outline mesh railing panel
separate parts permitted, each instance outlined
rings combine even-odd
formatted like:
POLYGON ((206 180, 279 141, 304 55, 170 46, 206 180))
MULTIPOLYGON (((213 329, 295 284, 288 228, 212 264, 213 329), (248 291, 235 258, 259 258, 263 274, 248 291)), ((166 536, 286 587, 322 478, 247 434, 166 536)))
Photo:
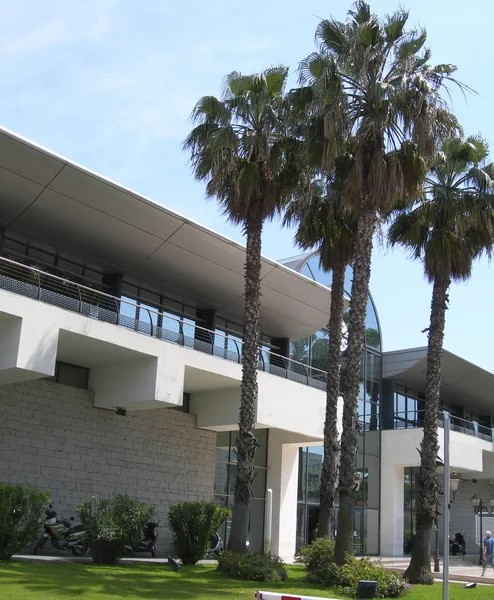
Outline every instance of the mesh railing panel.
MULTIPOLYGON (((188 322, 172 318, 154 311, 79 284, 0 257, 0 288, 24 296, 101 321, 115 324, 136 332, 212 355, 236 363, 242 363, 242 344, 218 333, 206 330, 188 322), (137 319, 124 314, 130 307, 140 317, 137 319)), ((260 350, 258 362, 259 370, 319 389, 326 389, 326 373, 265 350, 260 350)))

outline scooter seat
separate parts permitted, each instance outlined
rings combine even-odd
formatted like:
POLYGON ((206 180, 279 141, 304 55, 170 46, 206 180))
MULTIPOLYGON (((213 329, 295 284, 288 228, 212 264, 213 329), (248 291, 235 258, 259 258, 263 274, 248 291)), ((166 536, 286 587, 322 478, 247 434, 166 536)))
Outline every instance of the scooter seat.
POLYGON ((84 531, 84 527, 81 523, 80 525, 77 525, 70 528, 70 533, 75 533, 79 532, 84 531))

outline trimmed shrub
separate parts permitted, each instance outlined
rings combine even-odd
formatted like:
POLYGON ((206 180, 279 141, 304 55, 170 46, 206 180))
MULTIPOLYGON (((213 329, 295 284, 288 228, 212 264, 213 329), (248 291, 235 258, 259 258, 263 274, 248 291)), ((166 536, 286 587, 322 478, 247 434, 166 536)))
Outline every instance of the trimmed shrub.
POLYGON ((78 510, 81 521, 85 528, 88 545, 91 550, 93 562, 97 564, 114 564, 126 553, 126 549, 136 546, 142 538, 147 524, 154 516, 154 508, 129 497, 125 495, 116 495, 106 499, 101 499, 95 496, 88 501, 81 504, 78 510))
POLYGON ((244 553, 236 553, 227 549, 223 554, 218 565, 218 570, 227 574, 237 579, 253 581, 272 582, 285 581, 288 577, 284 562, 281 558, 271 556, 270 554, 258 554, 251 551, 244 553))
POLYGON ((334 541, 330 540, 327 538, 316 538, 312 543, 304 546, 300 549, 299 554, 296 558, 296 562, 304 565, 308 571, 320 569, 333 562, 334 550, 334 541))
POLYGON ((39 532, 43 511, 50 501, 50 493, 25 486, 0 483, 0 561, 8 561, 13 555, 31 542, 39 532))
POLYGON ((173 541, 177 553, 183 564, 192 565, 205 557, 210 543, 210 539, 231 514, 228 509, 219 507, 215 502, 181 502, 170 507, 168 517, 168 523, 173 535, 173 541))
POLYGON ((357 592, 358 582, 361 580, 370 580, 377 581, 376 597, 381 598, 395 598, 406 594, 411 591, 411 587, 403 578, 401 573, 386 570, 380 565, 365 558, 359 559, 352 557, 348 557, 345 565, 340 567, 333 563, 329 563, 325 566, 308 574, 307 581, 313 583, 320 583, 326 587, 336 587, 342 593, 351 597, 355 597, 357 592))

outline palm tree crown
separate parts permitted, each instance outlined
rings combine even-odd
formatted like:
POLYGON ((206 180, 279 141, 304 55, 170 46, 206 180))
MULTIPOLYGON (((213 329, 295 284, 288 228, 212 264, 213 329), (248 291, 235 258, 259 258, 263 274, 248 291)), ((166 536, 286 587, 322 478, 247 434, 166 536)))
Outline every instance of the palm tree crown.
POLYGON ((321 21, 315 34, 319 44, 319 51, 311 54, 300 64, 300 80, 314 89, 316 110, 323 111, 326 144, 325 162, 331 164, 339 154, 341 141, 352 135, 356 142, 355 164, 348 179, 346 193, 348 202, 370 202, 380 208, 389 207, 406 192, 414 193, 424 171, 423 157, 431 154, 436 146, 436 140, 457 126, 456 120, 447 110, 440 93, 444 84, 451 79, 456 67, 447 64, 429 65, 431 53, 425 46, 426 32, 422 30, 405 30, 409 14, 401 9, 381 21, 375 16, 367 3, 358 0, 345 23, 331 19, 321 21))
POLYGON ((457 282, 470 278, 473 260, 483 253, 491 254, 494 241, 493 164, 484 164, 488 154, 488 146, 485 140, 477 135, 464 139, 456 137, 445 139, 427 177, 423 195, 417 204, 401 212, 390 227, 388 236, 391 245, 400 244, 408 248, 413 258, 423 260, 425 273, 430 283, 439 278, 448 278, 457 282))
POLYGON ((196 178, 207 182, 206 192, 209 197, 215 197, 230 220, 243 225, 253 212, 259 220, 270 218, 280 210, 284 199, 288 198, 297 180, 294 164, 297 141, 288 135, 287 122, 289 115, 289 106, 283 96, 287 75, 286 67, 273 67, 258 75, 245 76, 235 71, 226 77, 222 97, 207 96, 200 99, 193 111, 192 118, 196 125, 184 142, 184 148, 190 150, 193 169, 196 178))

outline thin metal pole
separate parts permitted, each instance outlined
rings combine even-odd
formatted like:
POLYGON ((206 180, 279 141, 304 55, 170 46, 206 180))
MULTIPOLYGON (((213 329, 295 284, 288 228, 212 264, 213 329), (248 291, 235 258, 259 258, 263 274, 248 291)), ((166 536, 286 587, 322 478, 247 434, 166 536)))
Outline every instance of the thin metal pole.
POLYGON ((444 423, 444 510, 443 555, 443 600, 448 600, 449 596, 449 533, 450 511, 450 463, 449 450, 450 428, 450 421, 449 416, 446 416, 444 423))
POLYGON ((268 489, 266 492, 265 515, 265 522, 264 545, 264 553, 270 553, 271 549, 272 523, 272 489, 268 489))

